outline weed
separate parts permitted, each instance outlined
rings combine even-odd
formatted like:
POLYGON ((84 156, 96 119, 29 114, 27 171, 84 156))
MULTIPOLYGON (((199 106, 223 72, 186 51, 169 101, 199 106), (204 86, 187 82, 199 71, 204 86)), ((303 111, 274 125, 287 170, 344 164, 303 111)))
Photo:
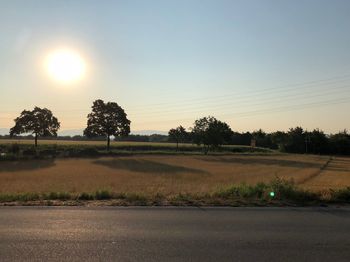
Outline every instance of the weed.
POLYGON ((126 198, 125 199, 130 202, 139 203, 146 203, 148 199, 147 198, 146 196, 136 193, 128 193, 130 194, 126 194, 126 198))
POLYGON ((99 190, 95 192, 95 197, 93 197, 97 200, 104 200, 111 199, 112 197, 112 195, 110 191, 106 190, 99 190))
POLYGON ((80 194, 79 194, 77 199, 80 200, 92 200, 94 199, 94 195, 84 192, 80 194))
POLYGON ((343 189, 332 191, 331 192, 331 200, 337 202, 345 202, 350 203, 350 187, 348 187, 343 189))

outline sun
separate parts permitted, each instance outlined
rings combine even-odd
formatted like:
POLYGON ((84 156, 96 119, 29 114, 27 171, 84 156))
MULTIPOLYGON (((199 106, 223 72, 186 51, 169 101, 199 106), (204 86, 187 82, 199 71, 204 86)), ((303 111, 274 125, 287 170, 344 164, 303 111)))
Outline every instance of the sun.
POLYGON ((62 83, 66 83, 66 84, 74 82, 80 79, 84 76, 86 69, 86 65, 84 59, 77 52, 67 49, 61 49, 53 52, 48 55, 46 61, 46 68, 50 76, 54 79, 62 83))

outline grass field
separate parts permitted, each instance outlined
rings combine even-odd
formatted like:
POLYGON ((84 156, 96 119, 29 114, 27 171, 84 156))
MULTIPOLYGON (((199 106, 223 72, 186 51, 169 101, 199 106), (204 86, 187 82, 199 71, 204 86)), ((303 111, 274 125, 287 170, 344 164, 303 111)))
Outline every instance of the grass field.
MULTIPOLYGON (((50 146, 54 145, 61 146, 74 146, 78 147, 91 146, 102 148, 106 147, 106 141, 80 141, 58 140, 39 140, 38 143, 39 147, 42 146, 50 146)), ((160 142, 141 142, 119 141, 111 141, 110 145, 112 149, 115 148, 120 148, 131 147, 135 148, 142 147, 168 148, 173 148, 174 150, 177 146, 176 143, 160 142)), ((8 145, 15 144, 28 146, 29 145, 34 145, 34 140, 22 139, 0 139, 0 145, 8 145)), ((179 149, 184 148, 184 149, 189 148, 195 148, 198 150, 202 149, 196 145, 187 143, 179 143, 179 149)), ((224 145, 223 148, 239 148, 250 149, 250 146, 234 145, 224 145)), ((273 151, 265 148, 261 148, 262 150, 267 151, 273 151)), ((259 150, 259 148, 256 149, 259 150)))
MULTIPOLYGON (((85 146, 83 145, 92 146, 106 146, 106 141, 81 141, 59 140, 38 140, 38 145, 68 145, 85 146)), ((176 147, 176 143, 169 143, 147 142, 133 142, 115 141, 111 141, 111 146, 113 147, 124 146, 137 146, 148 145, 164 147, 176 147)), ((15 143, 25 145, 34 145, 34 140, 24 139, 0 139, 0 144, 11 144, 15 143)), ((178 144, 182 147, 194 146, 192 144, 178 144)))
MULTIPOLYGON (((40 140, 36 149, 37 155, 50 157, 53 151, 56 157, 79 157, 94 156, 98 155, 101 156, 124 153, 131 154, 146 153, 150 154, 153 153, 174 154, 174 152, 192 154, 201 154, 204 152, 203 147, 192 144, 179 144, 179 148, 177 149, 176 143, 139 142, 111 142, 111 147, 109 152, 106 151, 106 141, 78 141, 56 140, 40 140)), ((10 139, 0 139, 0 153, 12 153, 12 158, 20 159, 23 158, 23 151, 33 151, 34 145, 32 140, 10 139), (14 149, 18 150, 14 154, 14 149)), ((216 153, 258 153, 274 153, 276 152, 270 149, 257 147, 253 148, 249 146, 235 145, 225 145, 210 152, 211 154, 216 153)))
POLYGON ((166 156, 158 155, 143 155, 96 158, 76 158, 44 160, 6 161, 0 162, 0 193, 42 192, 67 192, 71 193, 90 192, 106 189, 112 192, 135 193, 141 193, 147 195, 152 195, 159 193, 166 195, 171 195, 181 193, 208 193, 239 183, 255 184, 259 182, 267 182, 277 176, 282 178, 293 179, 295 183, 303 188, 317 191, 331 188, 335 189, 350 186, 350 158, 337 157, 329 161, 329 157, 323 156, 279 154, 273 155, 253 155, 238 154, 223 156, 181 155, 166 156))

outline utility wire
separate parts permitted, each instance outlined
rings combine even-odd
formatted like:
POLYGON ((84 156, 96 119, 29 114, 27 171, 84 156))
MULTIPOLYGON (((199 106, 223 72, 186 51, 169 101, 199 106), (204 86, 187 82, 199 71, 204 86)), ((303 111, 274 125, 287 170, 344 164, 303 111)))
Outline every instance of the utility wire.
MULTIPOLYGON (((311 103, 301 104, 290 106, 281 107, 273 108, 266 110, 259 110, 237 113, 236 115, 235 113, 221 114, 217 115, 217 117, 232 117, 236 119, 241 118, 253 117, 259 115, 270 113, 272 114, 293 111, 303 109, 313 108, 334 105, 349 103, 350 101, 350 97, 346 97, 346 98, 322 101, 323 102, 311 103)), ((154 121, 142 122, 138 122, 138 124, 154 124, 170 122, 172 123, 177 122, 179 123, 184 122, 188 120, 194 120, 192 121, 196 120, 192 118, 187 117, 189 118, 174 119, 168 120, 154 121)))

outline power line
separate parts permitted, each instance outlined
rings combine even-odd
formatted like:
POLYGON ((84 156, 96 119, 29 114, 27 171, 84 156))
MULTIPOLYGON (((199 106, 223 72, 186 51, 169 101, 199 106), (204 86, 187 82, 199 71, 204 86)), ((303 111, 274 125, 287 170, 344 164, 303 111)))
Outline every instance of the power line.
MULTIPOLYGON (((242 98, 260 95, 273 93, 275 94, 280 92, 283 93, 290 91, 295 91, 300 90, 294 87, 301 87, 308 88, 317 87, 321 86, 325 84, 328 85, 333 83, 342 82, 350 80, 350 74, 346 75, 338 76, 330 78, 323 79, 294 84, 290 84, 282 86, 276 87, 267 88, 259 90, 253 90, 250 92, 243 94, 237 92, 225 94, 225 95, 214 96, 203 98, 197 98, 184 100, 180 100, 181 104, 177 104, 173 105, 177 107, 180 105, 183 107, 187 101, 191 105, 196 103, 205 104, 208 99, 210 103, 219 101, 217 99, 225 99, 223 100, 229 99, 233 96, 236 98, 242 98), (291 87, 287 89, 284 87, 291 87)), ((143 110, 148 107, 156 108, 160 105, 165 106, 168 108, 171 106, 168 101, 163 103, 159 103, 155 104, 155 103, 143 105, 139 105, 136 107, 132 107, 131 110, 139 108, 143 110)), ((75 111, 79 112, 89 112, 90 108, 82 109, 58 110, 54 110, 57 112, 71 112, 75 111)))
MULTIPOLYGON (((236 99, 240 99, 239 102, 235 102, 235 104, 240 104, 251 99, 253 97, 259 96, 259 92, 254 92, 256 93, 242 95, 238 96, 235 96, 236 99)), ((282 90, 278 91, 286 94, 283 95, 289 95, 287 96, 292 97, 288 93, 292 92, 297 92, 301 91, 304 93, 298 94, 291 94, 294 96, 302 95, 315 92, 312 90, 300 90, 293 88, 294 89, 282 90)), ((181 108, 194 108, 192 107, 199 108, 195 106, 198 104, 203 105, 203 107, 206 107, 206 103, 215 104, 215 106, 218 102, 218 100, 213 100, 211 97, 212 101, 202 102, 193 102, 190 104, 186 106, 187 105, 181 105, 181 108)), ((85 112, 86 114, 89 112, 90 108, 85 108, 87 109, 79 109, 59 110, 55 110, 55 112, 85 112)), ((339 86, 341 87, 336 86, 332 86, 332 90, 348 88, 350 86, 339 86)), ((167 112, 163 109, 160 111, 152 111, 149 113, 163 112, 167 112)), ((226 99, 231 99, 230 97, 226 96, 222 98, 224 103, 226 99)), ((180 110, 178 105, 172 105, 175 106, 176 110, 180 110)), ((10 110, 4 111, 4 110, 1 112, 16 112, 17 114, 17 111, 8 111, 10 110)), ((132 115, 133 110, 131 109, 127 111, 132 115)), ((171 105, 167 105, 167 109, 171 108, 172 106, 171 105)), ((277 100, 281 96, 276 96, 277 100)), ((230 104, 232 103, 232 100, 229 100, 230 104)), ((272 93, 274 94, 278 93, 278 92, 274 92, 272 93)), ((222 103, 219 105, 223 105, 222 103)), ((146 108, 142 108, 143 110, 146 108)), ((166 111, 169 112, 170 110, 166 111)), ((324 90, 327 91, 329 90, 324 90)), ((260 96, 261 98, 261 93, 260 96)))
MULTIPOLYGON (((222 116, 233 116, 236 118, 242 118, 254 116, 269 113, 284 112, 314 107, 326 106, 331 105, 347 103, 349 100, 348 96, 347 98, 336 99, 303 104, 293 105, 278 107, 262 110, 258 110, 238 113, 218 114, 222 116)), ((296 92, 303 91, 303 93, 291 94, 286 98, 277 96, 270 98, 259 103, 251 104, 245 104, 245 106, 250 106, 265 105, 269 101, 269 103, 274 100, 278 99, 278 102, 283 102, 303 96, 308 93, 313 93, 313 90, 301 90, 298 88, 291 88, 278 90, 278 87, 274 87, 254 92, 239 96, 234 97, 237 98, 245 98, 249 101, 253 95, 262 94, 277 93, 281 93, 287 95, 291 92, 296 92)), ((299 85, 308 88, 318 87, 321 85, 326 85, 326 87, 333 82, 340 83, 338 82, 346 81, 349 76, 340 78, 336 77, 323 80, 312 81, 300 84, 299 85), (313 85, 318 83, 318 85, 314 86, 313 85)), ((336 86, 329 90, 325 90, 326 92, 316 94, 312 97, 302 97, 302 99, 308 98, 321 97, 327 95, 331 95, 336 91, 344 90, 346 93, 349 86, 336 86)), ((243 103, 245 99, 242 99, 233 105, 231 104, 221 104, 210 107, 206 106, 204 101, 199 104, 211 110, 215 109, 221 110, 228 106, 228 109, 232 109, 243 103)), ((199 112, 203 112, 203 110, 198 110, 202 106, 196 107, 197 111, 183 110, 182 111, 177 108, 177 110, 173 112, 177 114, 181 113, 184 114, 199 112)), ((174 111, 167 111, 164 110, 160 111, 156 111, 147 115, 159 116, 174 111)), ((74 112, 72 111, 81 112, 89 112, 90 108, 82 110, 79 109, 75 110, 57 110, 54 112, 74 112)), ((217 103, 218 100, 214 99, 221 97, 225 100, 229 98, 227 96, 218 96, 207 98, 213 101, 206 101, 212 103, 217 103)), ((11 117, 1 117, 1 119, 14 119, 11 117)), ((155 123, 163 123, 168 121, 159 121, 155 123)), ((146 113, 144 112, 137 114, 139 116, 146 113)), ((199 99, 194 100, 199 103, 199 99)), ((194 101, 191 106, 195 106, 194 101)), ((181 119, 182 122, 187 119, 181 119)), ((292 86, 296 87, 296 85, 288 85, 292 86)), ((173 122, 177 120, 169 120, 173 122)))
POLYGON ((243 106, 253 106, 264 105, 269 104, 275 101, 278 103, 282 103, 288 101, 293 100, 297 98, 304 99, 309 99, 337 94, 338 95, 343 93, 347 93, 350 91, 349 86, 344 86, 336 93, 332 90, 326 90, 327 92, 320 93, 314 94, 312 97, 304 95, 311 92, 307 92, 299 94, 290 95, 287 97, 272 97, 265 99, 260 102, 256 103, 248 103, 252 100, 241 100, 237 102, 230 101, 230 103, 222 104, 217 104, 213 106, 203 105, 204 106, 199 106, 192 108, 195 110, 190 110, 182 108, 178 108, 175 110, 149 111, 147 112, 133 113, 128 115, 134 116, 138 116, 142 115, 149 116, 155 115, 156 116, 172 113, 192 113, 204 111, 202 109, 206 109, 210 110, 217 109, 217 110, 232 109, 243 106))
MULTIPOLYGON (((282 107, 272 108, 268 110, 258 110, 239 113, 237 114, 233 113, 225 114, 220 114, 216 116, 220 117, 234 117, 235 119, 242 118, 252 117, 269 113, 279 113, 292 111, 317 107, 335 105, 341 104, 348 103, 350 102, 350 97, 346 97, 346 98, 330 100, 315 103, 297 104, 299 105, 288 106, 282 107)), ((137 123, 140 124, 153 124, 157 123, 174 122, 178 122, 180 123, 189 120, 194 120, 192 121, 196 120, 192 118, 184 118, 180 119, 174 119, 162 121, 145 122, 137 123)))
MULTIPOLYGON (((268 94, 272 92, 273 93, 284 92, 290 90, 296 90, 295 86, 296 87, 302 87, 306 88, 315 87, 319 87, 322 83, 328 85, 334 83, 340 82, 349 81, 350 75, 345 76, 347 77, 337 77, 321 80, 312 81, 296 84, 291 84, 283 86, 276 87, 272 87, 258 90, 253 90, 243 95, 241 93, 235 92, 217 96, 212 96, 205 98, 186 99, 179 101, 183 104, 197 102, 203 102, 207 100, 217 99, 218 98, 222 98, 226 99, 233 96, 238 97, 244 97, 248 95, 266 93, 268 94)), ((169 106, 169 102, 164 102, 162 103, 156 103, 148 104, 140 106, 141 110, 148 106, 153 108, 159 106, 169 106)))

